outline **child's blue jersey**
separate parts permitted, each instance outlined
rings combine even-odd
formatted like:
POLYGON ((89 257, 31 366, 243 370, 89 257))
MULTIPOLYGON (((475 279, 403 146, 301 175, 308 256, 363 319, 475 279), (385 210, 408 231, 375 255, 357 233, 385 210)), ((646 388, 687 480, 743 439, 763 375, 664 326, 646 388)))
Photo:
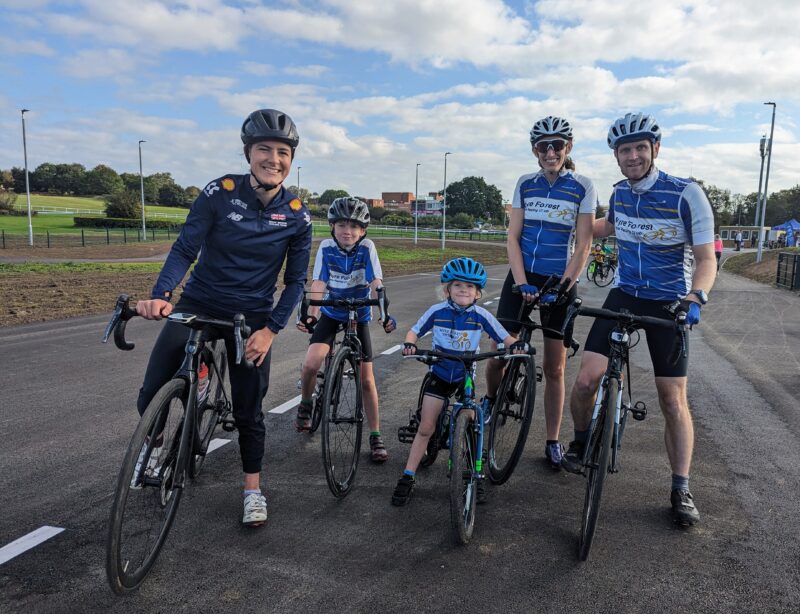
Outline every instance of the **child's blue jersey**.
POLYGON ((648 176, 632 184, 627 179, 615 185, 610 201, 608 221, 614 225, 619 251, 619 262, 615 285, 627 294, 647 299, 667 301, 684 298, 690 292, 692 279, 691 246, 712 243, 714 226, 712 209, 700 185, 692 180, 674 177, 654 168, 648 176))
MULTIPOLYGON (((317 251, 312 279, 326 282, 327 288, 326 299, 354 298, 360 299, 369 298, 369 284, 376 279, 383 279, 382 271, 374 243, 368 239, 363 239, 356 249, 348 253, 343 250, 330 238, 322 241, 317 251)), ((340 321, 347 321, 347 310, 343 308, 322 307, 321 312, 328 317, 340 321)), ((360 307, 358 311, 358 322, 367 322, 371 320, 371 307, 360 307)))
POLYGON ((598 202, 598 197, 592 181, 585 176, 563 169, 552 186, 542 171, 521 176, 513 194, 512 209, 523 209, 524 217, 520 243, 525 271, 543 275, 563 275, 573 250, 577 216, 583 213, 594 215, 598 202))
MULTIPOLYGON (((455 354, 478 353, 481 334, 484 330, 495 342, 501 343, 510 335, 494 316, 484 308, 474 305, 463 310, 455 309, 446 301, 431 306, 411 329, 419 337, 432 330, 432 350, 455 354)), ((461 382, 465 377, 464 363, 451 360, 444 360, 431 366, 431 371, 439 378, 449 383, 461 382)))

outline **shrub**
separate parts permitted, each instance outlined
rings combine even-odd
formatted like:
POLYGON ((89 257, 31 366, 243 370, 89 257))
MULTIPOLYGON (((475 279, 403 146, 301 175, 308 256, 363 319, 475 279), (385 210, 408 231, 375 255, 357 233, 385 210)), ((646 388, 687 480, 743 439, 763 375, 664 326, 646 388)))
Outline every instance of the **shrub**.
POLYGON ((141 209, 140 196, 132 191, 123 189, 114 193, 107 199, 105 211, 108 218, 132 218, 141 217, 142 210, 141 209))

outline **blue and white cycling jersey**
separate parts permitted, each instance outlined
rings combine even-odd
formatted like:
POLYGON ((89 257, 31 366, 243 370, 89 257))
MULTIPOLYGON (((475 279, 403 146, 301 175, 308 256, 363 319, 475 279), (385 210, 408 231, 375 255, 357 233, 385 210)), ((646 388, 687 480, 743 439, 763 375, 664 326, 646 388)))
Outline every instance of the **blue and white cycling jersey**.
POLYGON ((614 224, 619 253, 619 266, 614 284, 627 294, 647 299, 669 301, 684 298, 691 290, 692 273, 691 262, 691 246, 712 243, 714 226, 712 209, 700 185, 690 179, 677 178, 660 171, 654 167, 650 174, 632 185, 627 179, 614 185, 607 220, 614 224))
MULTIPOLYGON (((356 249, 349 252, 342 250, 331 237, 320 242, 316 256, 312 279, 326 282, 327 288, 326 299, 352 298, 369 298, 369 284, 376 279, 383 279, 382 271, 374 243, 368 239, 363 239, 356 249)), ((347 310, 343 308, 322 307, 321 311, 324 315, 339 321, 347 321, 347 310)), ((371 320, 371 307, 360 307, 358 311, 358 322, 367 322, 371 320)))
POLYGON ((598 197, 592 181, 586 177, 563 169, 552 187, 542 171, 521 176, 514 191, 512 207, 516 209, 524 208, 524 221, 520 239, 525 271, 542 275, 562 275, 572 254, 577 217, 581 213, 594 214, 598 204, 598 197))
MULTIPOLYGON (((474 353, 479 352, 479 343, 482 332, 485 331, 496 343, 501 343, 510 335, 494 316, 484 308, 474 305, 463 310, 454 309, 449 302, 445 301, 431 306, 411 329, 419 337, 432 330, 432 350, 455 354, 474 353)), ((464 363, 451 360, 444 360, 431 366, 431 371, 439 378, 449 383, 461 382, 465 377, 464 363)))

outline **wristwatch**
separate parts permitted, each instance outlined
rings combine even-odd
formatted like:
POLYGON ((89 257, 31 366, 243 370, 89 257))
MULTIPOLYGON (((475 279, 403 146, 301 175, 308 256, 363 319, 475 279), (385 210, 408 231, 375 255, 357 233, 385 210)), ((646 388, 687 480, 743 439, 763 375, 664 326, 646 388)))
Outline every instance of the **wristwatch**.
POLYGON ((701 305, 705 305, 708 301, 708 295, 704 290, 700 289, 694 289, 689 293, 696 296, 699 301, 701 305))

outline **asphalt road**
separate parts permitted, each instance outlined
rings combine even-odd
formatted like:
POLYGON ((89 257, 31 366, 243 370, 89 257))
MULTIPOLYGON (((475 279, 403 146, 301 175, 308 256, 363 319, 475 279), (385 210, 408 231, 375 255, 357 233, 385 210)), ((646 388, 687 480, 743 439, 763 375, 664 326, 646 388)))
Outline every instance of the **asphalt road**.
MULTIPOLYGON (((343 501, 334 500, 327 489, 321 464, 319 438, 294 433, 290 413, 267 413, 266 489, 270 520, 261 530, 241 528, 240 464, 235 441, 211 453, 200 480, 186 492, 175 524, 155 569, 140 590, 124 598, 113 595, 106 584, 104 565, 105 533, 117 471, 136 421, 135 398, 159 324, 134 320, 128 329, 137 349, 128 354, 98 343, 106 318, 96 317, 0 329, 0 548, 45 525, 65 530, 0 566, 0 612, 437 612, 517 612, 539 610, 554 612, 796 612, 800 600, 799 485, 800 299, 794 294, 772 289, 723 273, 691 341, 690 401, 697 422, 692 485, 703 523, 689 531, 676 528, 668 520, 669 469, 644 339, 633 352, 632 390, 651 410, 646 422, 629 424, 622 452, 622 471, 609 478, 590 562, 578 563, 575 554, 584 480, 544 466, 541 393, 524 457, 508 484, 490 489, 490 503, 479 508, 474 538, 468 547, 454 546, 450 526, 444 461, 422 472, 410 506, 394 509, 388 502, 408 450, 394 435, 415 402, 424 367, 395 353, 378 357, 375 364, 390 460, 381 467, 362 462, 355 491, 343 501)), ((431 275, 413 274, 387 282, 400 330, 390 336, 372 327, 376 354, 402 342, 403 333, 436 298, 437 280, 431 275)), ((267 411, 298 395, 295 386, 307 339, 289 329, 277 337, 267 411)), ((481 302, 496 299, 505 269, 491 266, 488 290, 481 302)), ((581 290, 588 304, 599 306, 606 292, 584 282, 581 290)), ((580 355, 568 363, 568 387, 576 372, 580 355)), ((561 441, 571 438, 571 419, 566 416, 561 441)), ((590 323, 582 321, 575 336, 582 340, 590 323)))

